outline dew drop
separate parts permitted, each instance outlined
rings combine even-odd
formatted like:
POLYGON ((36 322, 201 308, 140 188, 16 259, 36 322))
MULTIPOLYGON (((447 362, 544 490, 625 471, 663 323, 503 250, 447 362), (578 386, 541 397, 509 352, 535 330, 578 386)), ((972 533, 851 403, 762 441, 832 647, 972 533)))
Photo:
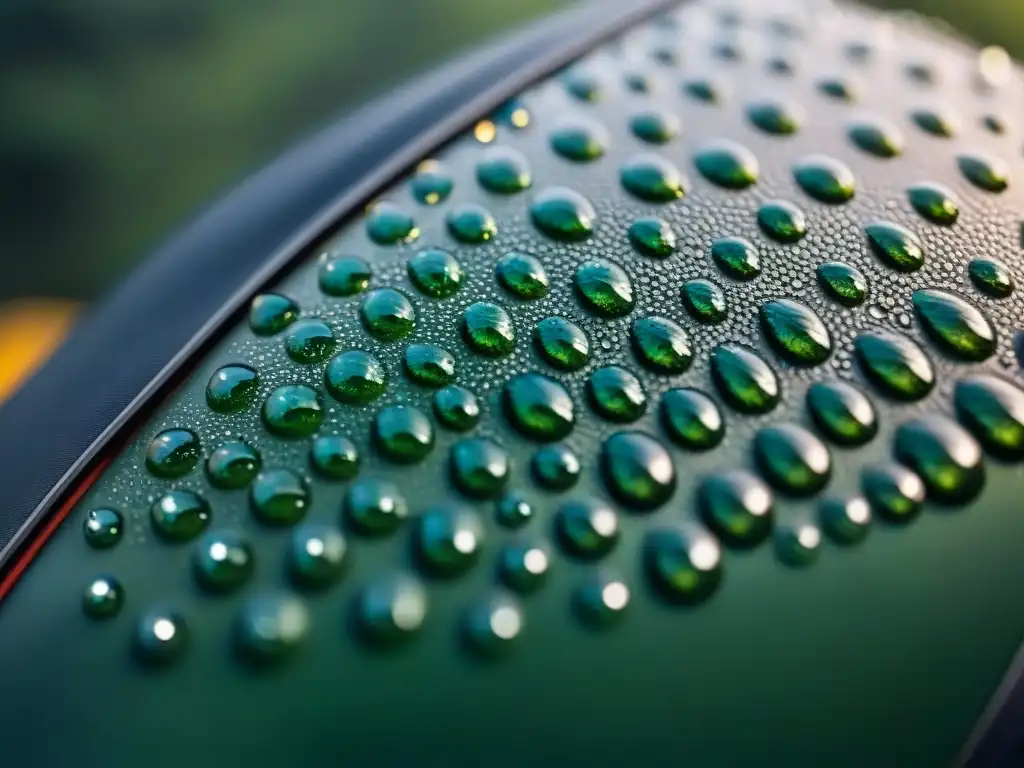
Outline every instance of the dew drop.
POLYGON ((241 587, 251 576, 254 570, 255 558, 251 546, 237 534, 230 532, 212 532, 205 535, 198 543, 193 553, 192 563, 194 575, 199 584, 208 591, 218 593, 226 593, 241 587))
POLYGON ((982 313, 964 300, 946 292, 933 289, 922 289, 913 293, 913 306, 926 332, 945 352, 960 359, 970 361, 981 361, 991 356, 996 348, 996 333, 982 313))
POLYGON ((450 457, 451 475, 454 483, 464 494, 476 498, 488 498, 496 496, 501 493, 508 481, 511 469, 511 460, 507 451, 493 441, 485 438, 470 438, 459 441, 452 447, 450 457))
POLYGON ((428 455, 434 444, 433 428, 427 416, 416 407, 409 405, 390 405, 383 408, 378 412, 373 424, 373 439, 378 450, 386 459, 399 464, 412 464, 420 461, 428 455))
POLYGON ((534 344, 541 357, 552 366, 565 371, 575 371, 584 366, 589 358, 590 346, 586 334, 576 325, 565 318, 553 316, 546 318, 538 323, 534 331, 534 344))
POLYGON ((935 382, 934 371, 930 361, 920 348, 906 337, 890 333, 867 333, 856 338, 854 346, 857 357, 865 373, 885 394, 900 400, 912 401, 922 399, 932 390, 935 382))
POLYGON ((555 492, 561 492, 572 488, 578 481, 581 471, 581 466, 579 458, 569 447, 562 443, 556 443, 543 446, 535 452, 531 462, 531 471, 536 482, 544 489, 555 492))
POLYGON ((667 602, 688 605, 698 604, 710 598, 720 586, 723 574, 721 548, 715 538, 706 531, 689 522, 657 528, 648 532, 643 541, 643 567, 656 593, 667 602))
POLYGON ((328 392, 340 402, 350 405, 362 405, 374 401, 386 391, 388 379, 385 369, 376 358, 360 350, 349 350, 334 357, 327 366, 325 373, 325 382, 328 392))
POLYGON ((619 423, 631 422, 637 420, 646 412, 647 398, 639 379, 629 371, 622 367, 613 365, 596 369, 588 379, 587 389, 591 404, 598 414, 608 420, 619 423))
POLYGON ((543 233, 555 240, 570 242, 584 240, 592 234, 597 215, 591 203, 577 192, 561 187, 554 187, 545 190, 535 197, 530 208, 531 219, 536 227, 543 233))
POLYGON ((527 437, 543 442, 557 441, 565 437, 572 430, 575 418, 573 401, 563 385, 549 377, 533 373, 526 373, 515 376, 504 387, 504 399, 505 411, 510 422, 515 429, 527 437))
POLYGON ((981 490, 985 477, 981 448, 972 436, 955 422, 945 417, 932 415, 902 424, 895 434, 895 452, 897 459, 913 470, 924 483, 929 498, 941 504, 963 504, 975 498, 981 490))
POLYGON ((760 207, 757 214, 758 223, 761 229, 766 235, 780 243, 789 244, 797 242, 806 235, 806 219, 804 213, 793 204, 785 201, 769 201, 760 207))
POLYGON ((386 481, 371 479, 363 479, 355 482, 348 489, 344 498, 343 509, 346 522, 355 532, 367 536, 384 536, 395 532, 408 515, 407 503, 394 484, 386 481))
POLYGON ((708 477, 700 485, 698 491, 698 511, 705 525, 728 546, 739 548, 752 548, 764 541, 770 533, 773 525, 773 497, 770 489, 759 479, 745 470, 733 470, 708 477))
POLYGON ((803 428, 792 424, 780 424, 764 428, 758 432, 754 444, 756 461, 766 479, 778 490, 794 495, 808 495, 816 493, 824 488, 831 476, 831 459, 828 449, 817 437, 803 428))
POLYGON ((446 298, 458 292, 461 287, 464 275, 461 265, 450 253, 440 249, 430 249, 416 254, 408 263, 409 278, 419 291, 432 298, 446 298))
POLYGON ((757 159, 749 149, 735 142, 726 140, 714 140, 701 146, 694 156, 695 167, 707 180, 723 188, 735 190, 744 189, 756 183, 759 175, 759 164, 757 159))
POLYGON ((359 257, 348 255, 343 255, 330 258, 324 261, 320 267, 318 275, 319 289, 326 295, 334 297, 348 297, 365 291, 369 286, 372 276, 372 270, 369 264, 359 257))
POLYGON ((310 501, 310 494, 305 480, 296 473, 288 469, 278 468, 264 470, 255 478, 250 488, 250 503, 254 516, 261 522, 270 526, 290 526, 300 521, 306 514, 310 501))
POLYGON ((541 298, 548 293, 550 284, 548 276, 541 262, 533 256, 515 252, 511 252, 502 257, 496 265, 496 271, 499 282, 507 291, 518 298, 530 300, 541 298))
POLYGON ((700 279, 692 279, 683 284, 681 292, 684 305, 691 316, 699 322, 707 324, 716 324, 725 320, 727 316, 727 306, 724 294, 720 287, 708 280, 700 279))
POLYGON ((462 328, 464 337, 469 345, 475 352, 488 357, 502 357, 511 354, 515 350, 516 335, 512 319, 505 309, 496 304, 485 302, 476 302, 468 307, 463 314, 462 328))
POLYGON ((304 385, 287 385, 276 389, 270 394, 264 403, 262 411, 263 420, 268 429, 277 436, 285 438, 297 438, 309 436, 319 430, 324 418, 324 412, 321 394, 304 385))
POLYGON ((403 362, 406 373, 413 382, 422 386, 433 388, 439 388, 452 382, 456 375, 455 359, 451 353, 437 345, 411 344, 404 351, 403 362))
POLYGON ((558 510, 555 520, 558 539, 568 555, 585 560, 597 560, 608 554, 617 544, 619 537, 619 525, 617 516, 614 510, 603 502, 592 500, 574 500, 566 503, 558 510))
POLYGON ((809 387, 806 396, 808 409, 815 424, 827 438, 842 446, 858 446, 867 443, 877 434, 878 426, 876 411, 869 398, 861 391, 848 383, 840 381, 816 382, 809 387))
POLYGON ((827 262, 819 265, 816 270, 818 279, 828 295, 838 303, 848 308, 859 306, 866 300, 869 290, 869 285, 866 276, 859 270, 847 264, 839 262, 827 262))
POLYGON ((381 341, 392 341, 406 337, 412 332, 416 317, 416 313, 409 299, 402 293, 392 288, 382 288, 371 291, 363 300, 360 309, 363 324, 370 335, 381 341))
POLYGON ((415 540, 415 549, 419 562, 429 574, 441 577, 452 577, 460 575, 472 568, 479 559, 484 537, 484 529, 478 516, 472 511, 451 507, 435 507, 424 512, 418 522, 415 540))
POLYGON ((150 509, 151 522, 156 533, 167 542, 182 542, 195 538, 207 527, 211 516, 210 508, 206 500, 191 491, 175 490, 167 493, 154 502, 150 509))
POLYGON ((480 419, 481 409, 477 397, 468 389, 455 385, 450 385, 436 392, 433 399, 433 407, 434 413, 441 425, 453 431, 460 432, 465 432, 476 426, 480 419))
POLYGON ((767 413, 777 405, 781 397, 778 379, 772 369, 752 351, 742 346, 730 342, 717 346, 711 355, 712 377, 719 391, 728 404, 744 413, 767 413))

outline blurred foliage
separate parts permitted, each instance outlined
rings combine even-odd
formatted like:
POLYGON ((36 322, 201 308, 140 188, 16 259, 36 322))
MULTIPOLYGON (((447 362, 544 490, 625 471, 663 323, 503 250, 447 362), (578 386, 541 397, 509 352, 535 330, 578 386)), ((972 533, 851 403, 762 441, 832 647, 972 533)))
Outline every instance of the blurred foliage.
MULTIPOLYGON (((570 0, 144 0, 1 0, 0 11, 0 195, 0 239, 4 270, 0 299, 30 294, 91 299, 115 282, 139 255, 191 214, 198 205, 267 160, 301 134, 401 80, 516 23, 565 4, 570 0)), ((1020 58, 1024 53, 1024 5, 1015 0, 896 0, 897 4, 942 17, 981 42, 1003 44, 1020 58)))

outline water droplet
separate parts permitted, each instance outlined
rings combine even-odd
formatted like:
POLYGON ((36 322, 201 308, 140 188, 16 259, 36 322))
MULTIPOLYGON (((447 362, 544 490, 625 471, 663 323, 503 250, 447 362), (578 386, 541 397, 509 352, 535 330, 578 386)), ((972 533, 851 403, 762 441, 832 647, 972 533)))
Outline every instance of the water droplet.
POLYGON ((740 411, 747 413, 765 413, 773 409, 780 401, 780 391, 778 379, 772 369, 751 350, 733 343, 718 345, 712 353, 712 377, 719 391, 728 404, 740 411))
POLYGON ((738 280, 751 280, 760 274, 760 256, 756 247, 747 240, 737 237, 726 237, 715 240, 711 247, 711 254, 712 258, 720 270, 727 275, 738 280))
POLYGON ((550 557, 543 546, 531 543, 515 543, 508 546, 502 551, 499 562, 499 570, 502 581, 510 588, 521 594, 532 594, 543 586, 547 579, 550 566, 550 557))
POLYGON ((420 385, 435 388, 443 386, 451 382, 456 377, 455 360, 451 353, 435 345, 412 344, 406 347, 403 360, 406 372, 411 380, 420 385))
POLYGON ((445 298, 458 292, 463 282, 463 270, 458 261, 448 252, 438 249, 430 249, 417 254, 408 262, 408 272, 412 282, 422 293, 433 298, 445 298))
POLYGON ((991 114, 984 117, 983 124, 988 130, 995 134, 1000 135, 1005 134, 1008 130, 1007 124, 1004 118, 998 115, 991 114))
POLYGON ((587 560, 597 560, 608 554, 617 544, 619 537, 619 524, 615 511, 603 502, 592 500, 574 500, 566 503, 558 510, 555 521, 558 539, 568 555, 587 560))
POLYGON ((625 189, 640 199, 651 202, 668 202, 682 197, 685 193, 685 183, 678 169, 669 161, 660 155, 645 153, 631 158, 620 169, 620 181, 625 189))
POLYGON ((323 478, 337 480, 349 480, 357 475, 360 464, 360 456, 357 448, 353 441, 342 435, 328 435, 316 437, 312 443, 310 453, 310 463, 317 475, 323 478))
POLYGON ((859 270, 849 265, 839 262, 827 262, 819 265, 816 270, 819 281, 830 297, 845 307, 851 308, 862 304, 868 296, 869 286, 866 276, 859 270))
POLYGON ((259 387, 259 377, 256 370, 246 365, 234 364, 219 368, 210 379, 206 391, 206 400, 211 409, 219 413, 232 413, 243 409, 251 403, 259 387))
POLYGON ((701 483, 698 493, 698 509, 703 521, 726 545, 737 548, 752 548, 763 542, 769 536, 773 523, 773 497, 770 488, 756 477, 745 470, 734 470, 708 477, 701 483))
POLYGON ((111 508, 98 508, 88 512, 83 525, 83 531, 86 543, 96 549, 105 549, 114 546, 121 540, 124 530, 124 520, 120 512, 111 508))
POLYGON ((651 79, 641 72, 629 72, 624 77, 624 82, 627 89, 635 93, 649 93, 654 90, 654 84, 651 79))
POLYGON ((579 458, 569 447, 561 443, 557 443, 544 446, 535 452, 531 462, 531 471, 538 484, 546 490, 558 492, 568 490, 576 484, 580 476, 581 466, 579 458))
POLYGON ((956 222, 959 212, 959 205, 951 191, 942 185, 935 183, 927 182, 911 186, 908 190, 908 198, 911 204, 918 213, 927 220, 940 225, 951 226, 956 222))
POLYGON ((674 389, 666 392, 662 397, 661 406, 662 421, 669 437, 679 446, 692 450, 708 450, 718 445, 724 436, 725 427, 720 410, 711 398, 696 389, 674 389))
POLYGON ((554 187, 543 191, 535 197, 529 209, 533 223, 543 233, 556 240, 563 241, 580 241, 590 236, 593 230, 597 214, 590 202, 577 192, 561 187, 554 187))
POLYGON ((498 232, 497 222, 489 211, 480 205, 468 203, 459 206, 451 210, 446 219, 448 230, 452 237, 461 243, 476 244, 492 240, 498 232))
POLYGON ((776 555, 783 564, 797 568, 807 567, 816 562, 820 554, 821 532, 815 525, 806 522, 796 521, 787 521, 776 527, 774 534, 774 544, 776 555))
POLYGON ((604 85, 596 74, 582 70, 572 70, 564 74, 563 82, 568 93, 579 101, 591 103, 602 100, 606 93, 604 85))
POLYGON ((163 495, 151 506, 150 513, 153 528, 160 537, 171 542, 182 542, 195 538, 205 529, 209 522, 211 515, 209 506, 203 498, 192 492, 183 490, 175 490, 163 495))
POLYGON ((456 385, 449 385, 435 393, 433 401, 434 413, 441 425, 453 431, 464 432, 473 428, 479 422, 481 411, 477 397, 469 390, 456 385))
POLYGON ((648 110, 635 115, 630 119, 630 127, 634 135, 643 141, 654 144, 661 144, 669 142, 678 135, 681 126, 678 118, 671 113, 661 110, 648 110))
POLYGON ((327 366, 325 373, 325 384, 331 395, 340 402, 351 405, 362 405, 374 401, 386 391, 388 380, 386 371, 376 358, 360 350, 349 350, 334 357, 327 366))
POLYGON ((494 122, 502 124, 517 130, 525 128, 530 124, 531 118, 529 110, 522 100, 516 97, 513 97, 500 106, 492 115, 494 122))
POLYGON ((714 140, 701 146, 694 156, 695 167, 707 180, 723 188, 737 190, 746 188, 756 183, 759 175, 759 164, 757 159, 749 149, 735 142, 726 140, 714 140))
POLYGON ((923 84, 934 84, 937 78, 934 70, 927 64, 919 62, 913 62, 905 65, 905 73, 911 79, 923 84))
POLYGON ((479 601, 470 607, 465 616, 463 627, 467 643, 474 652, 483 657, 492 659, 507 654, 517 642, 523 631, 525 623, 525 618, 519 604, 509 596, 497 595, 479 601))
POLYGON ((471 438, 459 441, 451 448, 450 463, 453 482, 466 495, 478 498, 484 498, 496 496, 503 490, 508 481, 511 468, 511 461, 507 451, 491 440, 484 438, 471 438))
POLYGON ((562 384, 548 377, 533 373, 516 375, 505 385, 504 392, 505 411, 510 422, 518 431, 527 437, 544 442, 560 440, 570 433, 574 424, 574 404, 568 392, 562 384))
POLYGON ((645 535, 643 543, 643 566, 652 586, 659 596, 668 602, 689 605, 700 603, 712 596, 722 581, 722 557, 721 548, 715 538, 706 531, 690 522, 660 527, 650 531, 645 535))
POLYGON ((763 204, 759 209, 757 216, 759 225, 763 232, 771 238, 781 243, 788 244, 799 242, 806 234, 806 219, 804 213, 793 204, 785 201, 772 201, 763 204))
POLYGON ((858 100, 860 96, 860 89, 859 84, 852 80, 847 78, 837 77, 822 79, 818 84, 819 91, 829 97, 848 103, 852 103, 858 100))
POLYGON ((134 639, 134 650, 141 661, 152 666, 165 666, 181 656, 188 644, 188 627, 183 617, 175 611, 166 609, 156 609, 148 612, 140 619, 136 627, 134 639))
POLYGON ((433 429, 427 416, 417 408, 409 405, 390 405, 381 409, 374 420, 373 433, 375 445, 383 456, 393 462, 403 464, 415 463, 426 457, 433 447, 434 440, 433 429))
POLYGON ((634 305, 634 297, 633 286, 627 273, 618 266, 606 260, 584 262, 577 270, 574 277, 574 287, 585 306, 596 314, 608 317, 621 317, 630 313, 634 305))
POLYGON ((1005 298, 1011 294, 1014 288, 1014 281, 1010 270, 1004 263, 994 259, 986 258, 975 258, 968 265, 968 270, 971 280, 978 289, 987 295, 994 298, 1005 298))
POLYGON ((946 109, 930 108, 915 109, 911 114, 912 120, 924 131, 937 137, 950 138, 958 132, 960 127, 958 119, 946 109))
POLYGON ((747 109, 747 116, 751 123, 764 132, 775 135, 788 135, 796 133, 805 117, 803 110, 796 105, 777 101, 760 101, 750 105, 747 109))
POLYGON ((583 621, 591 626, 601 628, 607 627, 616 622, 623 616, 630 602, 630 591, 624 580, 607 571, 598 571, 581 584, 574 593, 574 604, 583 621))
POLYGON ((808 409, 813 420, 824 435, 839 445, 848 446, 856 446, 866 444, 877 434, 878 428, 877 418, 874 406, 865 394, 851 385, 841 381, 815 382, 809 388, 806 395, 808 409))
POLYGON ((832 350, 831 339, 828 331, 818 316, 806 306, 787 299, 778 299, 767 302, 761 306, 759 311, 762 327, 769 341, 778 354, 793 365, 812 366, 824 362, 830 355, 832 350))
POLYGON ((372 275, 372 270, 369 264, 357 256, 343 255, 329 259, 323 262, 319 270, 318 280, 321 291, 328 296, 341 297, 348 297, 362 292, 369 286, 372 275))
POLYGON ((554 367, 567 371, 577 370, 584 366, 589 358, 589 342, 584 332, 577 325, 564 318, 555 316, 546 318, 538 323, 534 331, 534 343, 542 358, 554 367))
POLYGON ((804 158, 797 162, 793 170, 794 179, 807 194, 818 201, 830 204, 842 204, 853 198, 855 193, 855 179, 849 167, 834 158, 820 155, 813 155, 804 158))
POLYGON ((381 646, 393 646, 411 639, 421 628, 427 616, 428 604, 426 591, 417 580, 402 574, 396 574, 372 583, 359 596, 356 608, 356 615, 360 632, 365 640, 381 646))
POLYGON ((478 562, 484 539, 484 528, 478 516, 473 511, 452 507, 435 507, 424 512, 417 527, 415 545, 417 556, 424 569, 434 576, 453 577, 466 572, 478 562))
POLYGON ((534 516, 534 509, 528 500, 517 492, 513 491, 503 495, 496 505, 496 515, 498 523, 507 529, 518 529, 527 524, 534 516))
POLYGON ((528 300, 541 298, 549 292, 549 278, 541 262, 536 258, 530 255, 515 252, 511 252, 502 257, 498 262, 496 266, 497 277, 502 286, 509 292, 519 298, 528 300))
POLYGON ((879 119, 872 119, 855 123, 849 126, 848 134, 852 142, 863 151, 880 158, 890 158, 898 156, 903 152, 905 141, 903 135, 896 126, 887 121, 879 119))
POLYGON ((198 461, 202 453, 202 446, 197 436, 190 430, 177 428, 164 431, 155 436, 148 446, 146 454, 146 466, 150 473, 157 477, 169 479, 180 477, 191 471, 198 461))
POLYGON ((412 332, 417 314, 409 300, 403 293, 391 288, 381 288, 370 292, 363 300, 360 309, 363 324, 367 331, 375 338, 382 341, 393 341, 407 336, 412 332))
POLYGON ((795 495, 809 495, 820 491, 829 482, 831 471, 831 459, 828 449, 817 437, 801 427, 789 424, 781 424, 765 428, 759 431, 755 439, 755 457, 764 476, 778 490, 795 495))
POLYGON ((287 438, 296 438, 309 436, 319 430, 324 418, 324 412, 321 394, 304 385, 288 385, 275 389, 263 404, 262 417, 268 429, 277 436, 287 438))
POLYGON ((476 302, 467 308, 463 316, 463 334, 470 347, 478 353, 490 357, 502 357, 510 354, 515 350, 516 335, 511 317, 502 306, 487 302, 476 302))
POLYGON ((678 239, 668 223, 658 217, 645 217, 635 220, 629 227, 628 236, 631 243, 637 251, 646 255, 664 258, 670 255, 675 251, 678 239))
POLYGON ((824 501, 819 508, 819 518, 822 529, 832 542, 840 546, 847 546, 858 543, 864 539, 868 533, 871 520, 871 511, 868 502, 862 497, 857 496, 846 499, 832 499, 824 501))
POLYGON ((554 130, 551 135, 551 145, 554 151, 563 158, 576 162, 590 162, 603 156, 607 150, 610 140, 607 130, 598 123, 587 120, 575 120, 565 123, 554 130))
POLYGON ((288 566, 290 578, 299 586, 309 589, 323 589, 337 582, 344 572, 348 547, 345 537, 333 527, 318 523, 306 523, 295 529, 292 535, 288 551, 288 566))
POLYGON ((302 477, 289 469, 269 469, 262 472, 256 477, 250 488, 250 503, 255 517, 264 524, 274 526, 290 526, 300 521, 306 514, 310 501, 306 483, 302 477))
POLYGON ((998 158, 985 154, 975 153, 958 156, 957 160, 960 170, 964 177, 978 188, 991 192, 1002 192, 1009 186, 1009 169, 1005 162, 998 158))
POLYGON ((724 321, 727 316, 727 307, 724 294, 718 286, 710 281, 702 279, 695 279, 685 282, 681 291, 684 305, 692 317, 700 323, 716 324, 724 321))
POLYGON ((215 592, 229 592, 239 587, 249 579, 254 569, 254 554, 249 544, 238 535, 230 532, 213 532, 205 535, 199 542, 193 554, 193 570, 198 583, 206 589, 215 592))
POLYGON ((426 205, 437 205, 447 200, 454 186, 454 181, 451 175, 446 172, 436 163, 422 164, 410 181, 410 186, 413 197, 419 202, 426 205))
POLYGON ((920 513, 925 497, 925 487, 920 477, 908 469, 897 464, 889 464, 885 466, 869 467, 862 474, 862 488, 873 512, 883 519, 891 523, 908 523, 920 513))
POLYGON ((89 583, 83 593, 82 600, 83 611, 89 618, 102 620, 112 618, 118 614, 124 602, 124 589, 118 580, 111 576, 98 576, 89 583))
POLYGON ((653 438, 639 432, 619 432, 606 440, 601 451, 601 464, 605 483, 611 493, 623 503, 640 510, 650 510, 662 505, 673 495, 676 483, 675 469, 670 455, 663 445, 653 438))
POLYGON ((958 417, 990 453, 1005 460, 1018 460, 1024 458, 1024 391, 1005 381, 986 374, 977 374, 961 379, 956 386, 954 400, 958 417))
POLYGON ((224 490, 234 490, 246 487, 257 475, 261 466, 261 458, 257 451, 242 441, 226 442, 214 450, 207 459, 206 468, 208 478, 214 487, 224 490))
POLYGON ((962 299, 946 292, 932 289, 923 289, 915 292, 912 299, 915 310, 926 332, 947 353, 963 360, 980 361, 988 358, 994 353, 996 345, 995 331, 980 311, 962 299))
POLYGON ((381 245, 387 245, 412 242, 419 237, 420 232, 412 216, 393 203, 382 202, 375 205, 367 212, 366 225, 367 233, 371 240, 381 245))
POLYGON ((647 399, 639 379, 629 371, 622 367, 613 365, 596 369, 589 378, 587 388, 591 403, 597 413, 610 421, 621 423, 636 421, 646 412, 647 399))
POLYGON ((318 319, 306 318, 298 321, 291 326, 285 345, 288 356, 297 363, 310 364, 321 362, 329 357, 334 350, 336 342, 331 328, 318 319))
POLYGON ((649 316, 635 320, 631 327, 631 339, 633 348, 639 362, 650 370, 662 373, 681 373, 689 368, 693 357, 689 336, 677 323, 662 317, 649 316))
POLYGON ((922 244, 916 235, 901 226, 886 222, 876 222, 867 226, 865 230, 871 249, 878 258, 888 266, 901 272, 912 272, 923 266, 925 258, 922 244))
POLYGON ((243 607, 236 624, 236 640, 240 654, 248 661, 255 664, 277 663, 296 651, 306 638, 309 631, 310 619, 308 611, 304 604, 296 598, 283 593, 269 593, 249 598, 243 607))
POLYGON ((897 459, 913 470, 922 479, 930 499, 943 504, 962 504, 974 499, 982 489, 985 476, 981 448, 972 436, 955 422, 943 416, 928 416, 902 424, 897 430, 895 437, 895 452, 897 459))
POLYGON ((523 154, 515 150, 503 147, 495 147, 487 150, 476 167, 476 174, 478 182, 484 189, 497 194, 512 194, 527 189, 531 184, 531 174, 528 162, 523 154))
POLYGON ((295 302, 288 298, 277 294, 265 294, 255 297, 252 301, 249 318, 250 327, 256 335, 265 336, 273 335, 283 330, 298 318, 299 309, 295 302))
POLYGON ((407 503, 394 484, 386 481, 370 479, 363 479, 355 482, 348 488, 344 501, 344 513, 348 523, 354 531, 367 536, 381 536, 394 533, 408 515, 407 503))
POLYGON ((686 81, 683 85, 683 89, 684 93, 696 100, 710 104, 717 104, 724 100, 725 96, 725 90, 723 85, 717 80, 713 78, 694 78, 686 81))
POLYGON ((918 346, 904 336, 888 333, 870 333, 859 336, 854 343, 856 353, 866 375, 887 394, 901 400, 918 400, 926 396, 934 386, 934 371, 928 358, 918 346))

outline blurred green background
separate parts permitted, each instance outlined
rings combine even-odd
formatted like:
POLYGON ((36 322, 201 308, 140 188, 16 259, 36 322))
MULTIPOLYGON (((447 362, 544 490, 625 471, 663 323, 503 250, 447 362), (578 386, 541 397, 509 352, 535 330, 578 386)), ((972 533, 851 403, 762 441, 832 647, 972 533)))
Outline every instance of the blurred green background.
MULTIPOLYGON (((572 0, 144 0, 1 0, 0 9, 0 241, 4 272, 0 300, 37 295, 90 301, 116 282, 142 255, 210 199, 307 132, 409 76, 518 23, 567 4, 572 0)), ((874 0, 876 5, 911 8, 946 20, 983 44, 1001 44, 1019 58, 1024 57, 1024 3, 1019 0, 874 0)))

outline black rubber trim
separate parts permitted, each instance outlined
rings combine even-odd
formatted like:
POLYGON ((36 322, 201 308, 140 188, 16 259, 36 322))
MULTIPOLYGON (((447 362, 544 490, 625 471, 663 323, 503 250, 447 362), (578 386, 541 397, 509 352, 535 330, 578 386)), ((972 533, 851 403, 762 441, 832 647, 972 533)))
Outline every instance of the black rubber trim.
POLYGON ((283 155, 207 210, 195 222, 146 260, 101 306, 84 319, 54 356, 0 410, 0 484, 4 497, 0 510, 0 573, 7 569, 41 524, 89 469, 112 447, 117 448, 156 402, 161 402, 181 376, 230 322, 240 317, 250 297, 294 265, 324 234, 361 208, 373 193, 521 90, 591 50, 596 44, 671 6, 680 0, 602 0, 576 7, 525 28, 513 36, 460 59, 388 95, 283 155))
POLYGON ((956 763, 956 768, 1021 768, 1024 764, 1024 645, 1018 651, 1000 685, 982 716, 956 763))

